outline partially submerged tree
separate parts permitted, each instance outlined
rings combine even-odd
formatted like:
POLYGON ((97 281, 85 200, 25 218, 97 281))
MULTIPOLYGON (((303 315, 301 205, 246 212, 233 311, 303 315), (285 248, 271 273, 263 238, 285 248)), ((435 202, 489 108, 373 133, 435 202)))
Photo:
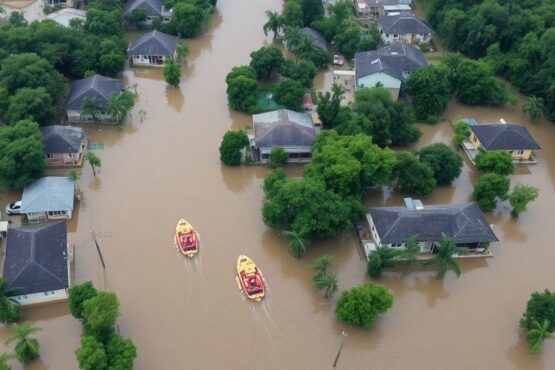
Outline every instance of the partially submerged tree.
POLYGON ((225 164, 231 166, 238 166, 241 162, 242 155, 241 151, 249 146, 249 141, 248 137, 245 131, 241 130, 233 130, 225 132, 222 142, 219 148, 220 154, 220 160, 225 164))
POLYGON ((279 32, 283 25, 283 20, 281 15, 277 12, 269 11, 269 10, 265 13, 266 15, 268 20, 267 21, 263 26, 263 30, 265 35, 267 36, 268 32, 269 31, 273 32, 274 36, 273 35, 274 39, 279 36, 279 32))
POLYGON ((80 120, 85 121, 90 115, 93 121, 97 121, 97 116, 101 110, 100 103, 96 97, 86 97, 81 101, 80 114, 80 120))
POLYGON ((34 338, 28 337, 32 334, 41 330, 39 327, 33 327, 30 323, 26 322, 25 323, 12 325, 12 334, 7 338, 6 343, 16 342, 15 350, 17 360, 24 364, 29 362, 39 357, 39 342, 34 338))
POLYGON ((396 181, 396 185, 401 191, 409 194, 413 194, 417 196, 424 196, 430 194, 435 188, 437 183, 432 168, 426 163, 420 162, 416 156, 409 152, 397 152, 397 162, 393 170, 396 181))
POLYGON ((107 113, 117 120, 115 121, 119 123, 125 120, 129 112, 135 104, 135 99, 132 93, 128 91, 124 91, 119 94, 114 93, 111 96, 107 106, 107 113))
POLYGON ((554 338, 554 336, 549 330, 550 323, 548 320, 544 320, 541 322, 534 320, 532 322, 532 326, 527 332, 526 338, 530 352, 537 353, 541 350, 543 343, 544 339, 554 338))
POLYGON ((15 321, 20 318, 21 313, 19 305, 20 303, 13 297, 17 294, 18 290, 13 288, 8 288, 8 281, 4 277, 0 277, 0 320, 3 324, 7 324, 15 321))
POLYGON ((424 147, 418 152, 420 161, 429 165, 433 172, 438 185, 450 185, 460 175, 463 165, 463 161, 459 154, 448 146, 442 143, 436 143, 424 147))
POLYGON ((519 325, 527 330, 530 330, 534 328, 534 321, 542 323, 547 320, 549 323, 547 330, 552 334, 555 330, 555 292, 546 289, 542 292, 533 292, 527 304, 525 313, 524 313, 519 325))
POLYGON ((417 235, 414 235, 408 238, 404 248, 399 251, 397 255, 397 259, 401 259, 405 261, 407 266, 418 258, 416 256, 420 249, 417 240, 417 235))
POLYGON ((172 87, 178 87, 180 83, 181 77, 181 68, 177 63, 174 58, 169 57, 164 60, 164 64, 163 71, 165 81, 172 87))
POLYGON ((297 111, 301 111, 302 107, 301 108, 302 101, 304 94, 304 89, 300 82, 288 78, 284 78, 276 88, 274 93, 273 98, 278 104, 285 106, 285 108, 297 111))
POLYGON ((461 271, 455 260, 452 258, 463 251, 456 246, 453 240, 444 234, 443 233, 441 240, 437 246, 436 244, 436 251, 433 257, 429 260, 423 263, 423 267, 430 266, 436 266, 438 271, 436 277, 438 280, 442 280, 449 269, 453 270, 459 278, 461 271))
POLYGON ((289 158, 289 154, 288 153, 284 148, 280 146, 275 146, 277 147, 272 148, 268 159, 269 163, 272 168, 276 168, 284 165, 287 164, 289 158))
POLYGON ((379 315, 385 312, 393 306, 394 298, 390 291, 382 285, 366 283, 342 292, 341 296, 338 301, 335 311, 336 315, 342 320, 351 325, 360 326, 367 328, 373 325, 379 315))
POLYGON ((92 152, 88 151, 85 157, 85 158, 89 163, 93 171, 93 175, 96 176, 96 172, 95 168, 97 167, 101 167, 101 160, 97 155, 92 152))
POLYGON ((244 75, 239 75, 228 80, 226 94, 227 92, 228 103, 231 108, 237 110, 245 112, 252 112, 257 109, 256 94, 258 87, 257 81, 244 75))
POLYGON ((369 256, 367 266, 367 271, 369 275, 373 278, 380 278, 384 269, 389 268, 394 266, 394 261, 398 254, 397 250, 392 248, 383 246, 384 247, 378 246, 369 256))
POLYGON ((510 185, 510 181, 507 177, 494 173, 486 173, 479 178, 474 184, 474 189, 473 196, 482 210, 486 211, 490 211, 494 209, 496 204, 496 199, 506 200, 510 185))
POLYGON ((463 143, 470 135, 470 124, 465 120, 460 119, 456 122, 454 126, 454 131, 455 133, 453 139, 453 144, 457 147, 458 147, 463 144, 463 143))
POLYGON ((83 303, 89 299, 93 298, 97 295, 97 291, 89 280, 85 282, 77 285, 72 286, 69 290, 69 294, 68 303, 70 311, 73 316, 78 319, 83 319, 83 303))
POLYGON ((478 169, 482 172, 487 173, 489 172, 494 173, 501 175, 509 175, 513 173, 514 167, 512 160, 512 156, 506 151, 496 150, 494 151, 481 151, 476 155, 475 160, 475 164, 478 169))
POLYGON ((288 231, 282 231, 282 235, 289 237, 291 240, 289 244, 289 251, 295 258, 299 258, 303 256, 310 241, 307 239, 306 234, 307 234, 305 230, 290 230, 288 231))
POLYGON ((250 65, 255 71, 258 79, 267 79, 272 78, 274 74, 280 70, 284 62, 284 58, 281 51, 276 47, 271 46, 267 47, 263 47, 255 51, 250 54, 251 60, 250 65))
POLYGON ((531 96, 527 97, 522 109, 522 110, 525 115, 529 115, 531 121, 536 121, 540 119, 543 113, 544 105, 544 101, 541 97, 531 96))
POLYGON ((517 217, 523 212, 527 210, 527 205, 531 202, 537 199, 539 195, 539 189, 535 187, 524 185, 516 185, 512 192, 509 196, 509 202, 513 208, 511 212, 513 216, 517 217))
POLYGON ((117 297, 114 293, 101 291, 99 292, 93 297, 86 300, 82 303, 83 308, 82 312, 84 331, 86 335, 92 335, 103 340, 107 339, 114 332, 114 326, 119 315, 119 303, 117 297))

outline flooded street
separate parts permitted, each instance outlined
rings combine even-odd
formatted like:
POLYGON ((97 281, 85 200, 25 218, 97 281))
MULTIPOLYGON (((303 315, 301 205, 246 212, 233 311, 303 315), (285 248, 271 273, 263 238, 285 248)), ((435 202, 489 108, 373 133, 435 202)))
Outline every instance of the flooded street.
MULTIPOLYGON (((365 264, 349 230, 336 239, 312 245, 300 261, 287 254, 287 240, 263 224, 260 213, 263 197, 261 185, 267 169, 263 167, 225 167, 220 163, 218 149, 223 134, 231 128, 242 128, 251 124, 250 116, 228 110, 224 78, 233 66, 248 64, 250 53, 271 40, 262 33, 266 10, 280 11, 281 1, 220 0, 212 24, 204 35, 192 41, 180 89, 168 88, 159 69, 134 69, 124 72, 129 86, 136 84, 139 99, 130 123, 122 129, 88 127, 89 141, 104 143, 104 149, 95 150, 103 162, 95 179, 87 162, 83 167, 79 184, 84 196, 69 227, 69 241, 75 245, 77 282, 92 280, 98 288, 116 292, 120 301, 119 330, 123 336, 132 338, 139 350, 134 369, 331 369, 344 330, 348 333, 337 369, 438 369, 555 369, 555 341, 546 341, 542 354, 529 356, 517 323, 533 290, 555 289, 554 250, 551 232, 554 228, 555 126, 547 122, 531 123, 523 117, 519 106, 497 109, 464 107, 451 102, 446 115, 476 118, 480 122, 504 120, 525 125, 542 147, 537 165, 523 166, 511 178, 513 186, 519 183, 540 187, 540 196, 519 219, 511 219, 508 207, 503 205, 487 216, 501 242, 492 245, 493 259, 461 261, 462 277, 449 273, 443 282, 436 281, 434 271, 400 267, 385 273, 380 281, 394 292, 395 304, 369 331, 341 325, 334 316, 335 301, 327 302, 311 285, 309 266, 312 259, 327 252, 335 256, 331 271, 338 273, 339 291, 369 280, 365 264), (252 257, 264 273, 269 286, 268 297, 260 304, 248 302, 240 293, 234 280, 236 259, 240 252, 252 257), (185 260, 173 246, 175 224, 182 216, 192 223, 202 237, 202 250, 194 260, 185 260), (95 230, 107 265, 104 273, 89 232, 95 230), (140 119, 140 109, 147 113, 140 119)), ((24 369, 77 369, 74 351, 79 345, 81 326, 62 304, 25 310, 25 317, 43 329, 37 336, 41 344, 41 359, 24 369)), ((467 159, 461 176, 451 187, 438 188, 432 195, 421 199, 426 204, 470 201, 476 173, 467 159)), ((452 130, 447 121, 434 126, 421 125, 424 134, 416 147, 451 140, 452 130)), ((368 205, 401 205, 402 195, 384 190, 368 194, 368 205)), ((318 90, 332 85, 330 71, 314 80, 318 90)), ((6 191, 0 194, 1 206, 21 195, 6 191)), ((299 165, 287 169, 292 176, 302 174, 299 165)), ((0 333, 2 341, 9 333, 2 326, 0 333)))

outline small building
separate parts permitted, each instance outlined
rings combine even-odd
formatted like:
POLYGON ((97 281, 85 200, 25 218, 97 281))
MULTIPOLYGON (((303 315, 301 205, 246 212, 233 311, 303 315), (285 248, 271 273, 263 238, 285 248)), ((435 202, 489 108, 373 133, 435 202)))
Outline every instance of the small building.
POLYGON ((127 3, 127 4, 124 10, 124 18, 128 18, 132 14, 134 10, 139 9, 143 10, 146 16, 146 20, 142 23, 146 25, 151 25, 155 19, 160 18, 163 23, 167 23, 171 20, 172 12, 164 7, 162 0, 135 0, 127 3))
POLYGON ((73 181, 67 177, 59 177, 49 176, 38 179, 24 188, 21 203, 21 213, 27 216, 30 223, 44 222, 48 221, 66 219, 71 219, 74 205, 75 191, 75 187, 73 181))
POLYGON ((252 141, 251 148, 254 159, 262 163, 267 163, 272 149, 278 146, 283 147, 289 154, 289 162, 306 162, 310 161, 313 143, 316 131, 311 115, 307 113, 301 113, 285 109, 258 114, 252 116, 254 132, 254 137, 252 141))
POLYGON ((390 45, 377 50, 361 52, 355 54, 355 82, 356 88, 370 87, 374 87, 379 83, 389 91, 393 99, 397 100, 402 82, 408 78, 413 71, 427 66, 427 61, 422 52, 413 46, 403 43, 395 42, 390 45))
POLYGON ((496 242, 498 239, 476 203, 432 205, 424 206, 420 200, 405 198, 405 206, 371 208, 366 216, 371 235, 374 243, 365 242, 365 250, 368 255, 377 247, 384 246, 403 250, 409 238, 415 236, 422 254, 434 254, 436 244, 441 241, 443 234, 452 239, 457 246, 467 248, 469 256, 492 256, 488 248, 490 242, 496 242))
POLYGON ((123 81, 96 74, 90 77, 74 81, 71 85, 69 93, 64 105, 66 112, 66 117, 69 122, 91 122, 116 123, 116 118, 108 114, 107 110, 110 99, 115 94, 120 95, 123 90, 123 81), (87 98, 95 101, 98 109, 97 113, 92 113, 82 114, 83 101, 87 98))
POLYGON ((70 27, 70 21, 73 19, 78 19, 85 22, 86 18, 86 11, 72 8, 65 8, 58 11, 51 13, 46 16, 47 19, 50 19, 61 25, 65 27, 70 27))
POLYGON ((53 125, 41 128, 44 155, 47 166, 81 166, 86 146, 86 142, 83 128, 71 126, 53 125))
POLYGON ((70 271, 71 257, 68 251, 67 234, 65 221, 47 224, 31 225, 8 229, 4 267, 4 277, 7 281, 10 289, 18 289, 18 295, 14 297, 22 306, 54 302, 67 300, 70 283, 70 271))
POLYGON ((43 6, 60 7, 74 7, 75 5, 75 1, 73 0, 42 0, 43 4, 43 6))
POLYGON ((177 37, 154 30, 135 39, 129 48, 127 53, 131 56, 132 64, 139 66, 155 66, 162 67, 166 57, 176 57, 177 37))
POLYGON ((411 12, 412 10, 411 6, 410 5, 402 4, 398 4, 396 5, 384 5, 383 8, 384 12, 384 16, 395 15, 401 14, 403 12, 411 12))
POLYGON ((398 6, 402 5, 404 10, 408 6, 410 11, 412 0, 353 0, 352 4, 354 13, 357 17, 369 20, 373 20, 386 15, 385 11, 385 7, 398 6))
POLYGON ((414 15, 414 14, 404 12, 400 14, 385 16, 379 18, 378 27, 382 40, 387 44, 391 44, 393 42, 400 42, 409 44, 430 43, 433 31, 431 27, 425 22, 414 15))
POLYGON ((312 42, 313 46, 314 46, 324 51, 328 51, 326 41, 323 35, 319 32, 309 27, 305 27, 300 30, 303 35, 309 38, 312 42))
POLYGON ((470 125, 470 136, 468 140, 472 146, 465 145, 466 150, 470 149, 490 151, 500 150, 507 151, 511 154, 514 163, 537 163, 534 154, 534 150, 542 149, 524 126, 506 123, 502 119, 501 123, 493 124, 470 125))

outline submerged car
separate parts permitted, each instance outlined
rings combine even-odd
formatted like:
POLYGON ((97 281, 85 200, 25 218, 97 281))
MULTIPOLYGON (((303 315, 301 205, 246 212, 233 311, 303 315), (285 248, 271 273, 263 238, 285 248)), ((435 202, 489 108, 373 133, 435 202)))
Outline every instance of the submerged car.
POLYGON ((344 65, 344 59, 341 55, 337 55, 337 54, 333 56, 333 63, 334 65, 338 65, 340 66, 344 65))
POLYGON ((7 215, 20 215, 21 213, 21 201, 17 201, 9 204, 6 206, 5 211, 7 215))

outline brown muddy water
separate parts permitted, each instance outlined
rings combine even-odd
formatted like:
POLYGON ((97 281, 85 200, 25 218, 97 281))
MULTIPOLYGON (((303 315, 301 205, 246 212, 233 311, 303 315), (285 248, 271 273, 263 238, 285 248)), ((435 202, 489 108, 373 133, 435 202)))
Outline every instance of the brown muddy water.
MULTIPOLYGON (((334 319, 334 302, 328 302, 312 288, 309 267, 311 259, 326 252, 334 255, 333 271, 338 273, 340 290, 368 281, 364 264, 349 232, 333 240, 313 245, 302 260, 294 260, 287 252, 287 241, 262 223, 260 213, 263 196, 261 185, 267 169, 260 167, 226 168, 219 163, 218 147, 224 131, 249 125, 249 117, 227 109, 224 78, 233 65, 248 64, 250 52, 269 40, 262 32, 266 9, 279 10, 281 1, 223 0, 218 3, 218 12, 207 34, 191 42, 191 52, 180 89, 167 88, 158 69, 134 69, 124 73, 130 85, 136 82, 139 98, 131 123, 121 130, 88 128, 91 141, 105 143, 104 149, 96 151, 104 163, 95 179, 88 165, 83 166, 80 186, 85 196, 69 227, 69 238, 76 248, 76 281, 92 280, 97 287, 115 292, 121 301, 121 316, 117 323, 122 335, 132 338, 139 349, 135 369, 331 369, 344 330, 348 333, 337 369, 555 369, 555 341, 547 341, 542 354, 529 356, 517 323, 532 290, 555 289, 554 250, 551 234, 554 229, 555 127, 546 122, 532 124, 523 118, 519 106, 501 109, 469 108, 452 103, 447 112, 450 117, 470 116, 482 121, 504 120, 525 124, 544 149, 539 153, 539 165, 521 167, 511 181, 540 187, 540 198, 517 220, 511 218, 507 206, 502 204, 488 217, 501 241, 493 246, 493 259, 460 262, 463 272, 459 280, 450 272, 442 283, 435 280, 433 272, 416 268, 388 271, 380 281, 393 291, 396 302, 370 331, 346 327, 334 319), (269 285, 269 294, 261 304, 248 303, 238 292, 233 273, 238 253, 250 255, 263 270, 269 285), (186 260, 174 249, 173 234, 176 221, 184 216, 201 232, 203 251, 194 260, 186 260), (104 274, 90 236, 91 229, 97 232, 107 266, 104 274), (143 121, 138 117, 140 109, 147 111, 143 121)), ((25 318, 43 329, 38 335, 41 345, 41 359, 25 369, 77 369, 74 351, 79 345, 81 327, 62 304, 25 310, 25 318)), ((439 188, 430 196, 421 200, 428 204, 469 201, 475 173, 466 159, 462 176, 450 187, 439 188)), ((416 147, 434 142, 449 142, 453 130, 445 121, 435 126, 421 126, 424 135, 416 147)), ((385 190, 368 195, 368 205, 399 205, 402 195, 385 190)), ((317 77, 316 88, 330 86, 330 72, 317 77)), ((20 196, 14 192, 0 193, 1 206, 20 196)), ((290 175, 301 174, 301 167, 290 167, 290 175)), ((8 329, 0 328, 0 338, 7 337, 8 329)))

